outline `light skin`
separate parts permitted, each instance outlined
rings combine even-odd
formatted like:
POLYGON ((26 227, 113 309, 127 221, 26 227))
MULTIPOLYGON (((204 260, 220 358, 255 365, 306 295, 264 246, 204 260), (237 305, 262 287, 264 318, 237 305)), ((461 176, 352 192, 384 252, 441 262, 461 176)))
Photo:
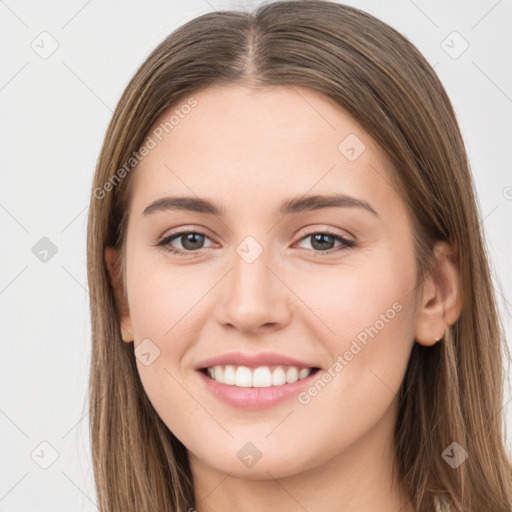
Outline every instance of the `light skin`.
POLYGON ((436 248, 442 280, 428 279, 415 288, 417 267, 414 251, 411 219, 390 177, 393 170, 385 154, 342 109, 316 92, 296 87, 267 88, 257 91, 237 85, 210 88, 193 95, 199 103, 143 160, 135 172, 126 243, 127 298, 123 296, 122 286, 113 264, 116 252, 107 247, 105 256, 120 306, 122 340, 138 345, 148 337, 161 353, 148 367, 137 358, 137 366, 145 391, 163 421, 188 449, 194 483, 196 511, 279 511, 415 512, 411 504, 390 481, 397 395, 414 341, 431 346, 460 315, 459 275, 449 245, 439 242, 436 248), (265 409, 245 411, 219 401, 203 385, 194 366, 203 359, 238 350, 249 352, 270 351, 313 362, 325 372, 363 330, 375 324, 397 302, 402 308, 363 347, 307 405, 294 398, 265 409), (284 199, 335 192, 367 201, 378 215, 358 206, 330 207, 282 216, 275 213, 284 199), (156 200, 168 196, 203 197, 224 207, 223 217, 190 211, 160 210, 143 216, 144 209, 156 200), (177 256, 155 245, 176 229, 205 233, 200 240, 177 236, 169 245, 197 256, 177 256), (254 238, 264 251, 250 265, 235 250, 248 235, 254 238), (352 133, 366 146, 353 162, 338 147, 352 133), (262 454, 260 461, 248 468, 236 455, 250 441, 262 454), (315 235, 326 230, 356 243, 351 248, 330 237, 315 243, 315 235))

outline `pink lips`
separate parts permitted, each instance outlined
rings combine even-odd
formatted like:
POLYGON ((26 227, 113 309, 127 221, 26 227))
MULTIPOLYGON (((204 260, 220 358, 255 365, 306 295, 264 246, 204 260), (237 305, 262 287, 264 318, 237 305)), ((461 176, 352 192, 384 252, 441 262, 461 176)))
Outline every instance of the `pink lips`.
POLYGON ((245 366, 253 369, 262 366, 294 366, 299 369, 306 368, 319 368, 318 364, 306 362, 276 353, 266 352, 261 352, 257 354, 245 354, 241 352, 231 352, 207 359, 199 363, 196 368, 203 384, 216 398, 232 406, 243 409, 258 409, 270 407, 278 404, 296 395, 306 387, 310 385, 317 372, 313 373, 307 377, 294 383, 267 387, 241 387, 219 383, 211 378, 202 370, 219 365, 245 366))
POLYGON ((317 372, 313 373, 307 377, 292 384, 285 384, 278 386, 272 386, 264 388, 254 387, 239 387, 232 385, 221 384, 203 373, 199 371, 198 373, 203 383, 212 394, 217 398, 227 404, 242 409, 252 409, 252 410, 270 407, 279 404, 296 395, 312 383, 313 379, 318 378, 317 372))
POLYGON ((294 366, 300 368, 310 368, 319 367, 319 365, 302 361, 280 354, 269 352, 262 352, 255 354, 245 354, 241 352, 231 352, 214 357, 201 362, 194 368, 198 370, 218 365, 224 365, 245 366, 251 368, 255 368, 263 366, 294 366))

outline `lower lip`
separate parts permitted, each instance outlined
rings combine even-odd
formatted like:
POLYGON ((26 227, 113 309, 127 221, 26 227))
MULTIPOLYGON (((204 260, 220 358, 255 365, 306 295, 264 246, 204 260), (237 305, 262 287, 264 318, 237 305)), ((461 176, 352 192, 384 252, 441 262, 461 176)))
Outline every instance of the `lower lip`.
POLYGON ((212 394, 221 401, 235 407, 245 409, 258 409, 270 407, 283 402, 296 395, 309 385, 314 378, 318 375, 319 371, 313 373, 307 377, 294 383, 277 386, 263 387, 240 387, 233 385, 228 385, 220 383, 212 379, 199 370, 198 372, 201 379, 212 394))

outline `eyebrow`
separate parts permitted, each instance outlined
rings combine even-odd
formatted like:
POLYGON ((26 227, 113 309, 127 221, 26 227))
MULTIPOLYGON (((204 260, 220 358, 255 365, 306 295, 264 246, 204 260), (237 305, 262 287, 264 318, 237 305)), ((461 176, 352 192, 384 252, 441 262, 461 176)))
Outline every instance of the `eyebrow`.
MULTIPOLYGON (((365 210, 378 217, 378 213, 368 202, 346 194, 335 193, 327 195, 312 195, 292 198, 283 201, 275 213, 278 215, 284 215, 301 213, 318 210, 323 208, 338 207, 353 207, 365 210)), ((141 215, 145 216, 160 211, 174 210, 191 211, 199 213, 223 217, 225 212, 224 208, 219 204, 213 201, 197 197, 164 197, 154 201, 145 208, 141 215)))

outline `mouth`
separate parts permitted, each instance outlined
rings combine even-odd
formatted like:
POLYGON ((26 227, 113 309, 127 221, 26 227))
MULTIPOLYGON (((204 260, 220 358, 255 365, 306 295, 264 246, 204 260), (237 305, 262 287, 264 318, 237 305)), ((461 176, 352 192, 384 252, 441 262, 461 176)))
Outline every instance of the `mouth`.
POLYGON ((251 368, 247 366, 225 365, 217 365, 197 369, 209 379, 220 384, 242 388, 264 388, 277 387, 289 384, 293 384, 301 380, 303 380, 320 371, 319 367, 312 367, 308 368, 284 365, 268 366, 262 366, 251 368))

